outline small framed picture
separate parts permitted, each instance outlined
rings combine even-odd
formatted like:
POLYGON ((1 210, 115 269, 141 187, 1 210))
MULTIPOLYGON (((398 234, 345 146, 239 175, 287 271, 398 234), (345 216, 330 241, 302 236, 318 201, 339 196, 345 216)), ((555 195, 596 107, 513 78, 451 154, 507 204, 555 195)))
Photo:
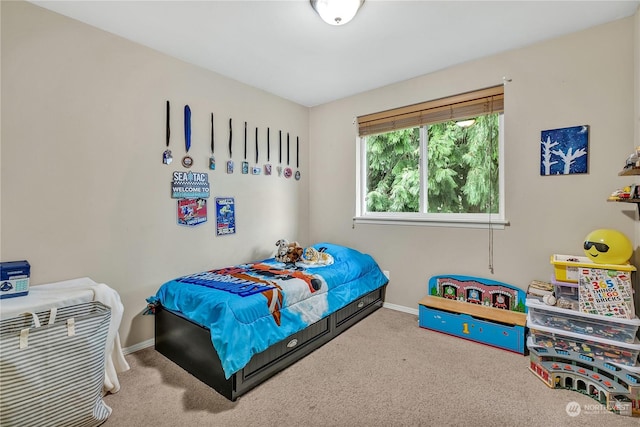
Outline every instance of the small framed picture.
POLYGON ((207 200, 203 198, 196 199, 177 199, 177 219, 178 225, 180 225, 192 227, 207 222, 207 200))
POLYGON ((216 211, 216 236, 226 235, 235 234, 236 230, 235 217, 235 202, 233 197, 215 197, 216 211))
POLYGON ((571 127, 541 131, 541 136, 540 175, 544 176, 549 175, 588 174, 588 145, 589 125, 580 125, 571 127))

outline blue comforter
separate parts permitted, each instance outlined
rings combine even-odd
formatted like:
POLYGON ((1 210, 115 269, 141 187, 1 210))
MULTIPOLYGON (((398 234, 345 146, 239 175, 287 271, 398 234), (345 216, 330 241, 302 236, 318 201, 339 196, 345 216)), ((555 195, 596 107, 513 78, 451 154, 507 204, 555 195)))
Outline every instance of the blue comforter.
POLYGON ((314 266, 298 263, 294 266, 277 262, 272 258, 258 262, 203 272, 175 279, 163 284, 154 296, 147 299, 150 304, 160 304, 166 309, 179 313, 194 322, 209 329, 213 345, 217 352, 227 379, 247 364, 252 356, 343 307, 361 296, 387 284, 387 279, 371 256, 350 248, 327 243, 313 245, 318 251, 322 248, 333 257, 333 264, 326 266, 314 266))

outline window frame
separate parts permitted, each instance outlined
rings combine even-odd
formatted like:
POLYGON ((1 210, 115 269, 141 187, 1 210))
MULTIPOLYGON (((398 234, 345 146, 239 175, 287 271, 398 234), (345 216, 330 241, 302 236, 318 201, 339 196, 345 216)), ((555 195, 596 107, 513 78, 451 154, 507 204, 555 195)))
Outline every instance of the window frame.
POLYGON ((498 174, 499 192, 499 209, 497 213, 426 213, 427 202, 426 197, 427 189, 426 185, 428 144, 425 124, 420 125, 420 156, 419 160, 420 174, 420 200, 421 212, 412 213, 400 212, 368 212, 366 208, 367 182, 366 183, 367 169, 366 142, 367 135, 356 137, 357 162, 356 169, 356 213, 353 219, 355 224, 405 225, 472 228, 504 229, 509 223, 506 219, 505 205, 504 152, 504 112, 499 112, 499 136, 498 140, 499 148, 498 174))

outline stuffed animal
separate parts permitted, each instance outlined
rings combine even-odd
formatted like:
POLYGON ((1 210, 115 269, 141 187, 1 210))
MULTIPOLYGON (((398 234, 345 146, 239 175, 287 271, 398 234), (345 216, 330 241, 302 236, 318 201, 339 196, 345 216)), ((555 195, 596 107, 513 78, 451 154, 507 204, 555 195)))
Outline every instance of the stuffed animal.
POLYGON ((296 263, 302 257, 303 249, 298 242, 290 242, 285 239, 281 239, 276 242, 277 250, 275 258, 277 262, 288 263, 296 263))
POLYGON ((329 265, 333 264, 334 260, 332 256, 324 251, 324 247, 319 250, 312 247, 308 247, 304 249, 300 262, 310 265, 329 265))
POLYGON ((275 256, 276 261, 281 261, 282 257, 283 257, 287 254, 288 250, 288 241, 285 239, 280 239, 275 244, 277 248, 275 256))

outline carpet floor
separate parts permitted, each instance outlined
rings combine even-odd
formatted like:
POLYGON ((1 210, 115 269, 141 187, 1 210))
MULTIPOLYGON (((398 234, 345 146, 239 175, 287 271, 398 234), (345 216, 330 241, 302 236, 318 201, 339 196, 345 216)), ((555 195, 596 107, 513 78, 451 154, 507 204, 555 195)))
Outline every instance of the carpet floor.
POLYGON ((382 308, 309 355, 232 403, 151 348, 127 355, 132 369, 119 375, 121 391, 105 396, 105 401, 114 411, 103 425, 107 427, 134 426, 307 426, 481 426, 577 426, 627 426, 640 427, 640 419, 616 415, 589 397, 573 391, 549 388, 528 370, 529 358, 524 356, 420 328, 415 315, 382 308))

